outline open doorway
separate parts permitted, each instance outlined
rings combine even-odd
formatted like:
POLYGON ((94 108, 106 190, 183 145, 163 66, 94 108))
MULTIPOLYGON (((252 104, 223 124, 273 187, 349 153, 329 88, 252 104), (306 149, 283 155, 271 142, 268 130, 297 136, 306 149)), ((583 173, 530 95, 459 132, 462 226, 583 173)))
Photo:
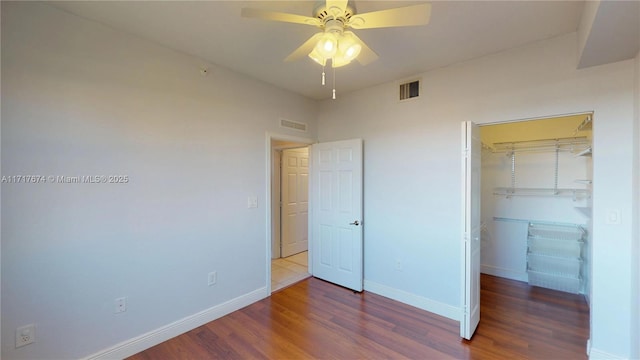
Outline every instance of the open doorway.
POLYGON ((310 276, 308 249, 308 225, 309 193, 308 189, 309 173, 309 142, 299 140, 270 138, 270 178, 271 244, 270 283, 272 292, 282 289, 310 276))
MULTIPOLYGON (((588 305, 590 298, 592 207, 592 133, 593 113, 585 113, 572 115, 489 124, 480 127, 482 148, 481 153, 481 200, 480 273, 528 283, 532 286, 546 288, 584 296, 588 305)), ((469 268, 469 262, 465 259, 464 265, 469 268)))
POLYGON ((584 295, 589 301, 590 266, 591 202, 592 174, 592 114, 574 115, 482 126, 480 128, 482 144, 481 209, 482 234, 481 273, 527 282, 531 285, 584 295))
MULTIPOLYGON (((310 172, 307 195, 310 196, 307 206, 309 210, 309 234, 306 277, 311 275, 359 292, 363 290, 363 259, 364 255, 363 228, 363 139, 351 139, 331 142, 315 143, 311 149, 310 172)), ((266 151, 267 163, 266 174, 268 195, 281 190, 282 182, 277 176, 281 172, 277 168, 280 146, 284 148, 294 148, 308 146, 313 142, 311 140, 271 135, 267 133, 266 151)), ((282 256, 282 249, 278 249, 279 243, 273 241, 281 236, 278 231, 282 232, 281 216, 279 196, 266 196, 267 236, 267 290, 272 293, 272 254, 282 256)))

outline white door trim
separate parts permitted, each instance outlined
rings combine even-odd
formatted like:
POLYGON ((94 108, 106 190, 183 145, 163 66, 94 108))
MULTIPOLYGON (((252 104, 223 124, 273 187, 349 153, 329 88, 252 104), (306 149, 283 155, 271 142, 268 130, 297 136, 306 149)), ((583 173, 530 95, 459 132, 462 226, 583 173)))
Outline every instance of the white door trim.
MULTIPOLYGON (((267 293, 271 295, 271 267, 272 245, 272 211, 271 190, 272 180, 271 176, 272 164, 272 149, 271 144, 272 140, 281 141, 287 141, 310 145, 315 142, 313 139, 270 132, 265 132, 265 153, 266 161, 265 174, 266 182, 265 193, 265 206, 266 224, 265 228, 266 248, 266 283, 267 293)), ((311 256, 311 249, 309 244, 309 256, 311 256)), ((309 262, 310 270, 311 272, 311 263, 309 262)), ((308 242, 312 242, 310 238, 308 242)))
POLYGON ((271 179, 271 192, 267 195, 271 201, 271 211, 272 221, 271 234, 272 238, 271 255, 272 260, 281 257, 281 247, 280 242, 274 241, 281 238, 281 230, 280 226, 274 226, 274 224, 280 224, 281 218, 281 214, 279 205, 279 201, 274 201, 274 199, 280 199, 281 195, 281 191, 280 187, 281 177, 280 164, 282 156, 282 150, 272 148, 271 151, 271 179))

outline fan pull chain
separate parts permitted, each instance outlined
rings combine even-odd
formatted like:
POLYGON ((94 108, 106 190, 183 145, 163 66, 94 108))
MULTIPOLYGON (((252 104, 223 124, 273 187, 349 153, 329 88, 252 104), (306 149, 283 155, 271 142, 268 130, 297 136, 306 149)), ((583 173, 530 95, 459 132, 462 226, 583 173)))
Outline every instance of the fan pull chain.
POLYGON ((325 66, 323 66, 322 77, 322 81, 321 83, 324 87, 325 83, 325 66))
POLYGON ((336 76, 335 75, 335 66, 333 69, 333 82, 332 99, 335 100, 336 98, 335 81, 336 76))

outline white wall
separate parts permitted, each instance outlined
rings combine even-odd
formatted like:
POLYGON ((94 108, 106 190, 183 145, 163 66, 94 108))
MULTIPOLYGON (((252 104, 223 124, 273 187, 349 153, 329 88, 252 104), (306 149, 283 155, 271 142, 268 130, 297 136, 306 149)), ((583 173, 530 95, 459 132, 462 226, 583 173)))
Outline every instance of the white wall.
MULTIPOLYGON (((1 312, 2 305, 2 285, 1 287, 3 277, 2 272, 2 260, 2 236, 1 232, 2 226, 2 210, 1 204, 0 206, 0 359, 2 356, 1 346, 2 332, 2 328, 1 324, 3 323, 2 318, 2 310, 1 312)), ((2 117, 0 113, 0 158, 1 160, 2 156, 1 142, 2 134, 2 117)), ((2 203, 2 187, 0 183, 0 203, 2 203)), ((0 3, 0 22, 2 15, 2 7, 0 3)), ((0 59, 2 58, 2 46, 0 46, 0 59)), ((1 70, 0 73, 0 86, 1 88, 2 81, 1 70)), ((0 176, 1 172, 2 166, 0 161, 0 176)), ((0 104, 0 111, 2 107, 0 104)), ((0 60, 0 66, 2 61, 0 60)), ((1 37, 1 30, 0 35, 1 37)))
POLYGON ((253 294, 247 301, 266 295, 266 175, 265 131, 314 138, 316 103, 188 56, 84 20, 41 3, 2 3, 2 175, 129 175, 127 184, 2 184, 2 334, 2 359, 77 358, 90 355, 187 317, 253 294), (15 328, 32 322, 37 326, 36 344, 14 349, 15 328), (278 127, 278 117, 310 123, 311 133, 289 132, 278 127), (114 315, 114 298, 127 297, 127 312, 114 315), (219 278, 215 286, 207 287, 207 273, 216 269, 219 278), (247 209, 247 196, 258 196, 259 209, 247 209), (200 76, 200 66, 210 66, 209 76, 200 76))
POLYGON ((589 111, 594 111, 594 237, 592 320, 592 346, 601 353, 629 356, 632 342, 629 329, 632 298, 629 288, 631 279, 632 199, 632 148, 637 139, 633 138, 633 61, 628 61, 576 71, 577 37, 575 33, 422 74, 423 86, 421 99, 399 103, 397 99, 398 83, 389 83, 342 96, 335 101, 327 100, 321 104, 318 127, 319 141, 360 137, 364 139, 365 159, 365 287, 391 296, 420 299, 432 312, 459 306, 460 295, 461 155, 460 122, 466 120, 485 123, 589 111), (605 211, 609 208, 621 210, 622 225, 605 225, 605 211), (394 271, 395 259, 403 261, 403 271, 394 271))
MULTIPOLYGON (((640 339, 640 300, 640 270, 640 185, 640 155, 640 141, 636 141, 634 153, 636 154, 635 163, 634 183, 635 197, 635 207, 634 212, 636 225, 634 239, 635 249, 631 252, 632 260, 632 265, 635 261, 635 273, 632 277, 631 287, 632 293, 632 304, 636 304, 631 318, 636 320, 632 325, 632 338, 640 339)), ((636 55, 635 62, 635 128, 634 135, 635 139, 640 139, 640 52, 636 55)), ((640 359, 640 341, 636 341, 631 357, 640 359)))

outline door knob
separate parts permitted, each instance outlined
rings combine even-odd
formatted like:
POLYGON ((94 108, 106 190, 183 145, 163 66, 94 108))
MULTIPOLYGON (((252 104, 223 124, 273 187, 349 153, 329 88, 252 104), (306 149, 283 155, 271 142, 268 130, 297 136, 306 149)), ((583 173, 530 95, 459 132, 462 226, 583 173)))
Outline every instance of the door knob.
POLYGON ((349 224, 352 225, 359 226, 360 224, 358 220, 355 221, 349 224))

